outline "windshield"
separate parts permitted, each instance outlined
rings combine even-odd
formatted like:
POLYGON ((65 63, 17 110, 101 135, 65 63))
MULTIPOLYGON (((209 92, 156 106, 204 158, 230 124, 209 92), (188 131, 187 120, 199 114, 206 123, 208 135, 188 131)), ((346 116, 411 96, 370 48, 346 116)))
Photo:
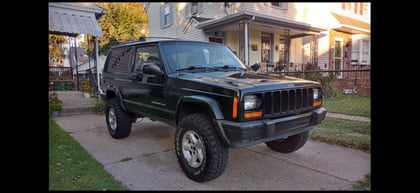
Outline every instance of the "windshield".
POLYGON ((208 43, 192 42, 166 42, 161 45, 170 71, 190 71, 199 69, 210 70, 220 70, 218 69, 229 70, 231 69, 236 70, 241 70, 245 69, 244 65, 240 61, 230 50, 229 48, 221 44, 220 45, 208 43))

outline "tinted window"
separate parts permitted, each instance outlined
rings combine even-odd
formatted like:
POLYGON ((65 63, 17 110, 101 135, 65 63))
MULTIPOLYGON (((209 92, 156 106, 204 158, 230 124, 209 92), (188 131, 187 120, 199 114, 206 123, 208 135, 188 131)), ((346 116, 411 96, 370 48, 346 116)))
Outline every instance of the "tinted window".
POLYGON ((134 67, 133 71, 136 72, 141 72, 144 63, 154 63, 160 66, 161 66, 160 58, 158 53, 158 49, 156 45, 142 45, 141 47, 137 47, 134 62, 134 67))
POLYGON ((128 72, 129 65, 132 54, 131 54, 133 50, 131 47, 127 47, 123 48, 118 48, 112 49, 112 50, 109 54, 108 52, 107 67, 107 72, 128 72))

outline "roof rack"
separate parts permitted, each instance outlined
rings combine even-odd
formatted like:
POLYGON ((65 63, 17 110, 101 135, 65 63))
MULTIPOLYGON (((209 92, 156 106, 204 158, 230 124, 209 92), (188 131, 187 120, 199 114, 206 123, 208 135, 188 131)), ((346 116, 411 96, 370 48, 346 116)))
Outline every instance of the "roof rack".
POLYGON ((149 41, 153 39, 178 39, 180 38, 166 37, 149 37, 151 36, 147 37, 141 36, 143 37, 140 37, 138 41, 149 41))

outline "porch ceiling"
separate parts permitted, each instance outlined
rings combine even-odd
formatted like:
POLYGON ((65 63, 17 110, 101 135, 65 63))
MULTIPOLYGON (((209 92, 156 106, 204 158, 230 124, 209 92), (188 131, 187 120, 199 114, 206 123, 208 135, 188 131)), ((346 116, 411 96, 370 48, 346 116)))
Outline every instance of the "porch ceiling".
POLYGON ((278 17, 269 16, 252 12, 240 12, 240 13, 229 15, 223 18, 215 19, 200 23, 197 26, 198 29, 202 29, 206 32, 223 31, 239 31, 239 23, 243 22, 250 21, 249 25, 249 29, 254 30, 261 31, 267 33, 277 33, 284 36, 284 29, 290 29, 289 34, 293 37, 303 36, 311 34, 316 34, 328 29, 325 28, 312 26, 308 24, 287 19, 278 17), (254 18, 254 20, 251 19, 254 18))
POLYGON ((335 13, 331 13, 337 20, 340 24, 341 25, 333 29, 347 33, 354 34, 365 34, 369 35, 370 33, 370 23, 369 23, 351 18, 346 16, 335 13))

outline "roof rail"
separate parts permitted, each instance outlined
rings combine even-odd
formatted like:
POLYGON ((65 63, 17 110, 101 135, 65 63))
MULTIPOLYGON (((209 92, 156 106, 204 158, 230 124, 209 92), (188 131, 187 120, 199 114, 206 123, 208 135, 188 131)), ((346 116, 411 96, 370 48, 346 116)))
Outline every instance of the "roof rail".
POLYGON ((150 37, 152 36, 146 37, 143 36, 139 38, 139 41, 148 41, 152 39, 178 39, 180 38, 168 37, 150 37))

